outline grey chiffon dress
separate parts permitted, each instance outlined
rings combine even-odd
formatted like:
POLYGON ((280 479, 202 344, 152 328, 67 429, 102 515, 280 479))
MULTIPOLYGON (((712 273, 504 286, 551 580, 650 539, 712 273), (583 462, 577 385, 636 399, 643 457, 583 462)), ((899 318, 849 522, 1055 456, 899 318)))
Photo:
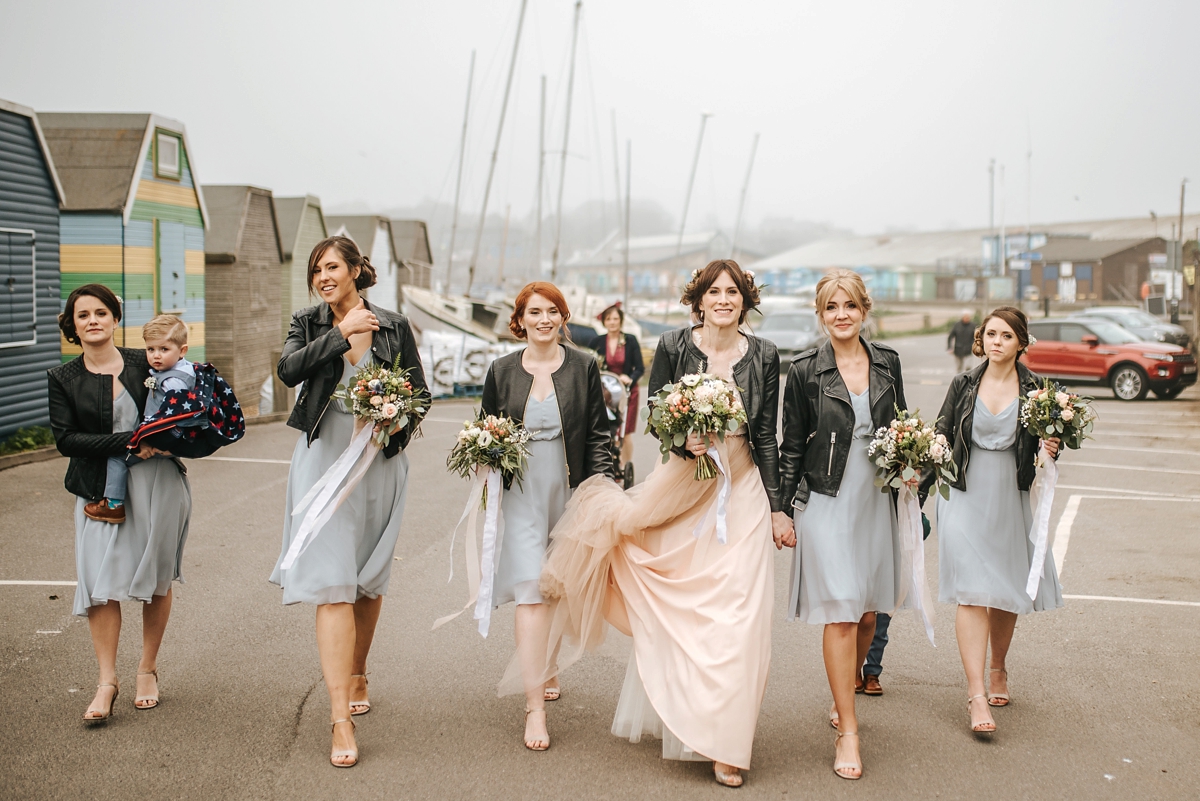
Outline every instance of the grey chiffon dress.
POLYGON ((900 559, 897 518, 890 493, 881 492, 874 484, 875 469, 866 452, 874 432, 868 390, 859 395, 849 393, 855 417, 850 450, 837 496, 832 497, 812 492, 805 509, 794 514, 798 541, 794 556, 788 617, 814 624, 858 622, 865 612, 893 612, 898 598, 900 559))
MULTIPOLYGON (((281 553, 269 580, 283 589, 283 604, 306 603, 314 604, 351 603, 363 597, 375 598, 386 594, 404 510, 409 460, 404 450, 388 460, 380 450, 356 487, 286 572, 280 566, 304 515, 292 516, 292 510, 349 445, 354 433, 354 418, 342 400, 332 400, 320 421, 320 436, 309 444, 305 433, 300 434, 292 456, 287 489, 281 553)), ((342 385, 348 383, 359 369, 367 365, 372 355, 369 349, 356 365, 343 355, 342 385)))
MULTIPOLYGON (((118 525, 88 519, 83 510, 89 499, 77 497, 75 510, 77 586, 73 606, 74 615, 86 616, 88 608, 112 601, 151 601, 154 596, 165 596, 174 580, 182 581, 181 562, 189 525, 191 508, 190 484, 180 464, 169 457, 156 457, 129 465, 125 501, 126 521, 118 525)), ((123 389, 113 403, 113 431, 133 431, 141 421, 142 413, 129 393, 123 389)))
POLYGON ((1047 549, 1044 574, 1035 600, 1031 600, 1025 590, 1035 545, 1030 539, 1032 516, 1029 492, 1018 490, 1015 447, 1019 429, 1017 398, 999 415, 993 415, 981 399, 976 401, 965 492, 951 488, 949 501, 940 499, 937 505, 939 549, 939 598, 940 602, 995 608, 1017 614, 1054 609, 1064 605, 1052 551, 1047 549))
POLYGON ((518 604, 538 604, 544 601, 537 587, 550 532, 558 522, 571 495, 566 466, 565 445, 562 436, 562 424, 556 396, 553 392, 543 401, 528 398, 523 423, 532 436, 528 444, 530 452, 521 487, 514 481, 512 487, 504 492, 502 505, 503 531, 493 588, 493 604, 498 606, 514 601, 518 604))

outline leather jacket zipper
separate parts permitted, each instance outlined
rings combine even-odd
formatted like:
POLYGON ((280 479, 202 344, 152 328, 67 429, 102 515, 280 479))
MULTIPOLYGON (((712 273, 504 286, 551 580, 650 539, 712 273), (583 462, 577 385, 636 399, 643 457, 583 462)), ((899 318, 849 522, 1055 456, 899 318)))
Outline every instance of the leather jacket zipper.
POLYGON ((836 431, 831 432, 831 441, 827 472, 828 477, 832 475, 832 464, 835 452, 836 436, 836 431))

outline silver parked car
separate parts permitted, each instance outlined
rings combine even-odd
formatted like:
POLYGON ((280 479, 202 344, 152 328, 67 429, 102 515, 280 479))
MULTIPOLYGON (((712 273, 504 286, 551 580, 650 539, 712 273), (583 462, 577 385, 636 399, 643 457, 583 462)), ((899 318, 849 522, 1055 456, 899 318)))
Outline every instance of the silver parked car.
POLYGON ((1187 348, 1190 338, 1185 328, 1181 326, 1165 322, 1136 307, 1114 306, 1099 306, 1086 309, 1081 314, 1090 317, 1099 317, 1116 323, 1144 341, 1178 345, 1187 348))
POLYGON ((825 338, 818 328, 815 314, 811 309, 774 311, 767 314, 756 328, 756 335, 774 343, 779 351, 781 363, 781 375, 786 373, 786 366, 792 357, 804 351, 819 345, 825 338))

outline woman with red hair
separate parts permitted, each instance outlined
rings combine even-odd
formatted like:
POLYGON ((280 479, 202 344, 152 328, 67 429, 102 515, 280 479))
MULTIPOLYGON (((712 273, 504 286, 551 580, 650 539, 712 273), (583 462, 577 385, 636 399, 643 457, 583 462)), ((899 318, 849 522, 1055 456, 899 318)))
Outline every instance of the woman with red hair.
POLYGON ((570 312, 563 294, 550 282, 532 282, 517 295, 509 326, 515 337, 527 341, 527 347, 493 361, 485 380, 481 406, 484 415, 506 416, 524 424, 531 434, 527 467, 520 486, 507 482, 501 504, 505 527, 493 584, 493 606, 516 602, 515 632, 522 683, 526 698, 525 746, 531 750, 544 751, 550 746, 544 703, 559 698, 558 681, 545 681, 549 616, 538 585, 550 530, 558 522, 575 487, 592 475, 613 475, 607 418, 597 362, 585 353, 560 343, 570 312))

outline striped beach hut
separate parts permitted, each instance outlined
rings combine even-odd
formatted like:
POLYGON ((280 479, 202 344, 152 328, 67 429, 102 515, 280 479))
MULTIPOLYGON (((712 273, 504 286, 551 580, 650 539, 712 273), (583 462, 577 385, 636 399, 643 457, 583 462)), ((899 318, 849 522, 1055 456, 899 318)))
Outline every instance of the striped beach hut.
POLYGON ((327 236, 327 229, 319 199, 311 195, 300 197, 278 197, 274 199, 281 243, 283 251, 281 306, 282 314, 282 331, 285 338, 289 328, 292 315, 295 311, 314 305, 315 301, 309 294, 307 283, 308 260, 313 247, 327 236))
POLYGON ((64 194, 35 112, 29 108, 0 99, 0 440, 4 440, 20 428, 48 424, 47 383, 44 371, 60 363, 60 336, 56 325, 59 311, 59 217, 64 194))
MULTIPOLYGON (((129 347, 142 347, 141 327, 158 313, 178 314, 189 327, 190 360, 206 361, 204 240, 207 218, 203 196, 195 176, 185 127, 179 122, 154 114, 40 113, 39 117, 66 195, 61 218, 61 299, 78 286, 93 282, 103 283, 123 298, 124 314, 116 342, 129 347)), ((81 349, 63 341, 62 360, 73 358, 81 349)))

